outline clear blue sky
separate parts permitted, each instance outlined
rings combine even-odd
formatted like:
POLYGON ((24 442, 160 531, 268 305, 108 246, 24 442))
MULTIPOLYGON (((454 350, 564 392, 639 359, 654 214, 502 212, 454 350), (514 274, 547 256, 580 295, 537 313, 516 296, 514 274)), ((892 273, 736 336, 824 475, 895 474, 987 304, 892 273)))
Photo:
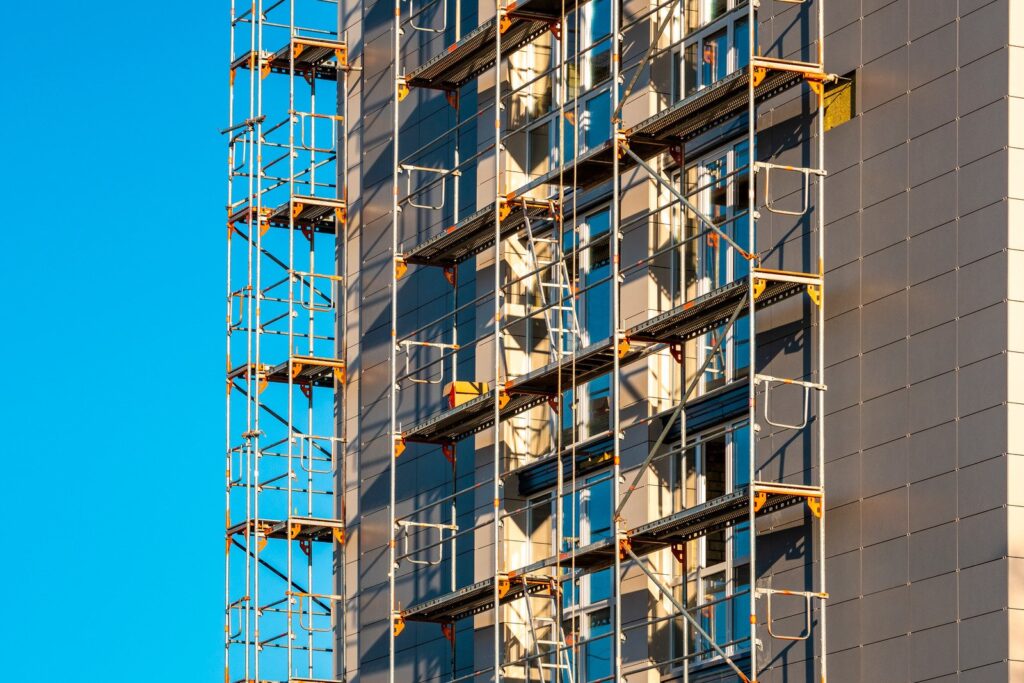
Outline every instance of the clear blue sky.
POLYGON ((3 284, 0 462, 3 466, 2 517, 0 652, 4 679, 38 681, 222 681, 224 264, 225 147, 217 130, 226 126, 228 0, 161 2, 56 2, 3 2, 0 23, 7 63, 0 76, 0 119, 3 125, 0 250, 3 284))

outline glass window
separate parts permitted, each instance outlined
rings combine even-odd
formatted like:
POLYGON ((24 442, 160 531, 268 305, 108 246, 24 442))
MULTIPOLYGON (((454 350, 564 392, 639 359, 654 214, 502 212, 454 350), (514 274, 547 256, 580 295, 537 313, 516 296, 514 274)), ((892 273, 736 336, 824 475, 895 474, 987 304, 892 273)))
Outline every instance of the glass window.
POLYGON ((600 679, 612 675, 612 648, 611 637, 607 636, 611 631, 611 608, 606 608, 592 612, 587 616, 588 622, 588 631, 585 649, 586 680, 591 681, 600 679))

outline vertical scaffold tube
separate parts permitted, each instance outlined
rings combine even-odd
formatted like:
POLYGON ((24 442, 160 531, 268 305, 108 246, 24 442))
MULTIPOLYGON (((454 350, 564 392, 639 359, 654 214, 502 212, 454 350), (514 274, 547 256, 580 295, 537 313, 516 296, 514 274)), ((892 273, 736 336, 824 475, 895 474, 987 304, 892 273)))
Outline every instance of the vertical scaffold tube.
MULTIPOLYGON (((816 196, 818 269, 821 282, 817 319, 817 382, 825 386, 825 308, 826 298, 824 258, 825 253, 824 232, 825 223, 824 210, 824 187, 825 175, 818 175, 816 196)), ((827 595, 825 544, 826 540, 825 479, 825 391, 817 391, 818 402, 816 416, 818 481, 822 494, 821 512, 818 521, 818 566, 819 582, 818 591, 823 595, 827 595)), ((824 683, 827 679, 826 622, 826 602, 819 599, 819 617, 820 681, 824 683)), ((816 122, 817 148, 817 165, 820 170, 825 171, 824 132, 824 93, 818 97, 816 122)), ((818 44, 818 61, 824 71, 825 49, 824 0, 816 0, 818 44)))
POLYGON ((397 422, 397 336, 398 302, 397 291, 398 283, 397 274, 400 219, 398 202, 400 161, 399 146, 399 112, 401 71, 400 66, 400 25, 401 17, 400 0, 394 0, 393 49, 392 157, 393 161, 391 210, 392 218, 392 235, 390 273, 390 314, 389 385, 388 389, 389 403, 389 455, 388 554, 388 636, 389 642, 388 669, 388 682, 394 683, 395 677, 396 581, 396 546, 395 525, 397 448, 399 436, 397 422))
POLYGON ((495 209, 494 258, 493 268, 494 272, 494 340, 493 359, 494 363, 493 460, 493 568, 494 632, 493 636, 494 682, 500 683, 502 670, 500 662, 501 636, 500 590, 498 578, 499 571, 501 530, 500 525, 501 495, 500 458, 501 446, 500 409, 502 390, 500 382, 501 338, 502 321, 501 310, 501 194, 500 190, 501 172, 501 58, 502 32, 500 28, 505 10, 501 4, 502 0, 496 0, 495 11, 496 24, 499 28, 495 31, 494 102, 494 202, 495 209))
MULTIPOLYGON (((621 419, 620 360, 618 351, 622 334, 620 322, 621 294, 620 290, 621 204, 620 149, 621 113, 611 123, 613 139, 611 228, 610 241, 611 273, 611 319, 613 339, 613 364, 610 382, 612 411, 613 460, 611 510, 613 517, 612 522, 617 545, 623 540, 621 515, 616 514, 621 491, 621 419)), ((613 596, 614 606, 612 675, 616 683, 622 679, 622 602, 621 587, 622 557, 617 546, 613 562, 613 596)), ((622 0, 613 0, 611 20, 611 111, 619 111, 621 55, 620 35, 622 0)))
MULTIPOLYGON (((753 72, 754 57, 757 53, 757 23, 756 2, 748 2, 747 15, 748 44, 747 68, 751 76, 748 80, 747 140, 749 177, 747 202, 748 218, 747 222, 748 236, 747 251, 757 255, 756 168, 757 153, 756 140, 756 108, 753 72)), ((749 337, 748 344, 748 467, 747 480, 752 492, 755 480, 757 453, 756 400, 756 332, 754 272, 755 259, 750 262, 747 269, 747 296, 749 337)), ((749 598, 749 623, 750 681, 756 681, 758 672, 756 599, 757 561, 756 547, 757 543, 755 496, 750 494, 748 501, 750 587, 749 598)))

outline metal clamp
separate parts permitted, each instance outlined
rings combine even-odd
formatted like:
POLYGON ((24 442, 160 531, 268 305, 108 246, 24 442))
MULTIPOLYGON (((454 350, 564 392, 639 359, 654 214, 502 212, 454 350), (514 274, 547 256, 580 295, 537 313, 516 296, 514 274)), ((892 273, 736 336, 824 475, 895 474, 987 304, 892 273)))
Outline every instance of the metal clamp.
POLYGON ((763 169, 765 173, 765 208, 770 212, 781 215, 796 216, 804 216, 810 208, 810 175, 823 176, 827 174, 824 170, 773 164, 765 162, 754 162, 755 172, 763 169), (802 183, 802 207, 799 211, 776 208, 771 197, 770 186, 771 173, 772 169, 783 171, 799 173, 803 176, 802 183))
POLYGON ((807 382, 758 374, 754 378, 755 383, 763 382, 765 386, 764 409, 763 413, 765 422, 772 426, 787 429, 803 429, 808 424, 809 416, 809 394, 811 389, 823 391, 827 390, 827 386, 823 384, 807 382), (772 421, 769 416, 770 392, 772 383, 801 386, 803 389, 802 422, 798 424, 790 424, 772 421))

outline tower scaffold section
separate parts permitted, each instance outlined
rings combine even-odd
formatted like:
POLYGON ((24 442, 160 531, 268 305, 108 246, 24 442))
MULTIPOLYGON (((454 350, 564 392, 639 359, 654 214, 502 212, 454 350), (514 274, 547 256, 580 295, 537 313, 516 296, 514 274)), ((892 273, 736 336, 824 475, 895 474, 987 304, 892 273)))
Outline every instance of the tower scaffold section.
POLYGON ((347 45, 340 34, 337 2, 293 0, 269 3, 258 0, 246 5, 231 3, 228 126, 222 131, 228 147, 227 227, 225 632, 224 675, 226 682, 324 683, 342 680, 335 672, 334 633, 344 622, 344 605, 335 579, 335 561, 343 566, 346 537, 342 487, 346 458, 344 423, 337 416, 347 379, 344 336, 346 195, 338 180, 345 165, 347 122, 336 102, 347 100, 348 70, 347 45))
POLYGON ((444 29, 422 25, 423 14, 395 0, 393 31, 391 275, 389 571, 389 681, 404 680, 397 661, 402 637, 413 623, 437 623, 451 646, 451 661, 431 675, 443 681, 627 681, 651 675, 688 682, 692 669, 716 667, 739 681, 757 681, 787 663, 785 653, 813 663, 811 680, 826 680, 824 277, 824 106, 826 89, 837 79, 825 70, 823 0, 779 0, 767 16, 759 2, 528 0, 479 8, 487 19, 461 36, 459 3, 440 3, 444 29), (451 465, 450 494, 399 499, 398 464, 408 450, 451 465), (403 288, 416 268, 443 272, 451 291, 446 312, 426 323, 404 314, 403 288), (407 137, 402 110, 441 92, 454 112, 454 126, 407 137), (787 56, 758 39, 780 13, 806 27, 807 45, 787 56), (782 102, 805 134, 789 146, 762 144, 764 116, 782 102), (780 529, 803 533, 804 572, 781 571, 777 551, 795 536, 780 529), (799 363, 779 352, 790 329, 800 330, 799 363), (460 272, 475 267, 476 292, 460 302, 460 272), (430 59, 419 58, 441 36, 455 39, 430 59), (781 454, 795 442, 803 458, 794 469, 781 454), (657 87, 665 60, 673 61, 671 84, 657 87), (479 135, 468 156, 460 147, 469 128, 479 135), (464 209, 466 191, 477 193, 472 211, 464 209), (475 327, 456 324, 474 312, 475 327), (776 313, 792 324, 773 327, 776 313), (463 640, 473 657, 458 656, 463 640))

